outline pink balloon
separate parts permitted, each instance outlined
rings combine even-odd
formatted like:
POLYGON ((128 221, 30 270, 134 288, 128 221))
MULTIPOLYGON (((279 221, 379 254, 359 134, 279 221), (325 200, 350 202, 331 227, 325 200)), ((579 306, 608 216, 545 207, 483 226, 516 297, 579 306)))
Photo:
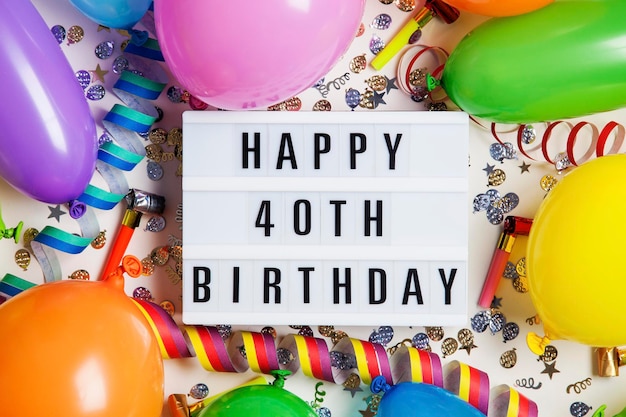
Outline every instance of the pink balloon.
POLYGON ((315 84, 334 66, 348 48, 355 37, 363 15, 366 0, 268 0, 244 2, 223 0, 155 0, 154 7, 157 35, 166 63, 174 76, 189 93, 215 107, 233 110, 268 106, 292 97, 315 84))

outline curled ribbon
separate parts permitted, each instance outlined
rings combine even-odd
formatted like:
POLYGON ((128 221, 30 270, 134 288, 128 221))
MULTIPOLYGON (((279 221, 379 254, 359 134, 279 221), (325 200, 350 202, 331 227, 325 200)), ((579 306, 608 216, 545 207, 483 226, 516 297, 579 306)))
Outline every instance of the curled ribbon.
MULTIPOLYGON (((526 140, 530 128, 534 131, 533 126, 523 124, 518 126, 509 132, 515 132, 517 147, 523 156, 534 161, 542 160, 550 164, 555 165, 558 171, 573 166, 577 166, 591 159, 620 152, 626 136, 626 130, 623 125, 615 121, 609 121, 600 128, 591 122, 585 121, 574 123, 567 121, 555 121, 546 123, 545 129, 538 142, 531 147, 528 146, 535 142, 526 140), (564 127, 568 129, 567 139, 560 152, 554 153, 554 146, 550 146, 554 139, 554 130, 559 127, 564 127), (541 156, 535 156, 540 152, 541 156)), ((498 135, 496 123, 491 123, 490 130, 493 137, 499 144, 505 144, 498 135)), ((474 119, 477 124, 482 125, 474 119)))
POLYGON ((258 373, 268 374, 275 370, 285 369, 295 373, 299 368, 306 376, 338 384, 344 384, 352 373, 357 373, 363 383, 370 384, 376 377, 381 376, 395 384, 402 382, 419 382, 433 384, 450 391, 485 414, 492 408, 491 417, 538 417, 538 412, 536 404, 507 385, 490 390, 488 374, 459 361, 452 361, 443 369, 439 355, 402 344, 390 356, 382 345, 345 336, 330 349, 325 340, 317 337, 290 334, 281 339, 278 345, 272 334, 246 331, 236 331, 226 341, 216 327, 191 325, 179 327, 171 316, 158 305, 144 300, 133 300, 150 324, 157 338, 163 357, 167 359, 196 357, 205 370, 219 372, 244 372, 249 369, 258 373), (333 363, 333 357, 355 358, 344 366, 333 363), (285 353, 289 354, 285 361, 285 353))
POLYGON ((46 282, 55 281, 62 279, 61 268, 55 251, 73 254, 81 253, 101 231, 93 208, 110 211, 122 200, 129 190, 129 186, 123 172, 132 170, 145 157, 145 149, 140 136, 145 135, 158 117, 158 111, 151 101, 156 100, 168 82, 166 73, 155 61, 160 62, 164 61, 157 41, 149 37, 147 32, 132 30, 131 39, 124 50, 124 56, 130 65, 123 71, 113 87, 113 91, 123 104, 115 104, 105 116, 102 123, 107 135, 114 140, 102 143, 98 150, 96 165, 96 170, 104 180, 108 187, 108 191, 91 184, 87 186, 82 195, 70 203, 70 212, 79 225, 80 231, 78 235, 47 225, 37 235, 31 243, 33 254, 40 265, 46 282))

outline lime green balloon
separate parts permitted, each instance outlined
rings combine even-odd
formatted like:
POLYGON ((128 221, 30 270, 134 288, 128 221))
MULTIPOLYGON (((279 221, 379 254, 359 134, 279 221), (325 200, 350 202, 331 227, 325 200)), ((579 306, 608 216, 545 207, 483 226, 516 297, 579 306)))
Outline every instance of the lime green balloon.
POLYGON ((441 84, 452 101, 467 113, 490 121, 508 123, 527 123, 572 118, 626 107, 626 5, 626 0, 558 0, 552 4, 530 13, 511 17, 493 18, 481 24, 464 37, 452 52, 444 68, 441 84))
POLYGON ((297 396, 290 392, 276 385, 254 385, 238 388, 219 397, 201 410, 197 417, 263 417, 270 416, 293 417, 318 417, 313 408, 297 396))

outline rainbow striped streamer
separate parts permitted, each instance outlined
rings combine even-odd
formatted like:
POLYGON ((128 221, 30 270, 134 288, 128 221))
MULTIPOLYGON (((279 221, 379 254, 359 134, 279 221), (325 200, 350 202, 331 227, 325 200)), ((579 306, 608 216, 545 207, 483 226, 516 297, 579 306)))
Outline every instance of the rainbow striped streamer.
POLYGON ((89 184, 74 204, 84 204, 85 213, 77 219, 81 232, 79 236, 48 225, 39 232, 31 243, 34 256, 41 267, 46 282, 56 281, 62 279, 61 267, 55 251, 78 255, 90 244, 100 231, 98 221, 92 209, 111 210, 125 197, 129 190, 129 185, 123 172, 131 171, 145 157, 145 148, 140 135, 147 133, 158 117, 158 111, 150 101, 157 99, 166 85, 168 77, 164 69, 153 61, 164 61, 157 41, 147 36, 141 39, 132 32, 133 36, 124 50, 124 57, 129 61, 129 69, 123 71, 113 87, 113 91, 123 104, 114 104, 101 122, 107 134, 115 141, 105 142, 99 147, 96 165, 96 170, 107 185, 108 190, 89 184))
POLYGON ((135 300, 136 305, 140 308, 156 335, 164 358, 178 358, 195 356, 206 370, 218 372, 245 372, 250 369, 258 373, 269 374, 272 370, 287 369, 294 373, 300 368, 306 376, 342 385, 351 374, 357 373, 363 383, 368 384, 377 376, 382 376, 391 383, 410 382, 432 384, 447 390, 473 406, 485 415, 492 409, 491 417, 537 417, 537 405, 505 384, 495 393, 490 388, 488 374, 459 361, 451 361, 444 369, 437 354, 405 345, 400 346, 390 356, 382 345, 345 336, 330 349, 324 339, 307 336, 291 334, 284 337, 277 346, 274 336, 266 332, 237 331, 225 340, 217 328, 210 326, 190 326, 178 327, 171 316, 156 304, 141 300, 135 300), (350 369, 339 369, 331 364, 333 354, 354 358, 354 367, 350 369), (490 396, 495 399, 490 405, 490 396))
POLYGON ((444 381, 444 388, 457 395, 463 400, 472 405, 484 414, 487 415, 489 407, 490 388, 488 375, 484 372, 458 361, 451 361, 446 368, 446 377, 444 381))

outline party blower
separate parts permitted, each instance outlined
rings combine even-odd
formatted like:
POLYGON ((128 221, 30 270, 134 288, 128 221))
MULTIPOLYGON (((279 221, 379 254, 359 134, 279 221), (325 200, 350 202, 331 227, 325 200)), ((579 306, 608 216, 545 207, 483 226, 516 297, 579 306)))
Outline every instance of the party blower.
POLYGON ((623 238, 626 234, 626 224, 623 220, 626 206, 626 154, 617 154, 598 157, 575 168, 563 177, 542 202, 534 218, 528 240, 526 262, 530 296, 544 327, 545 337, 530 333, 527 337, 528 344, 533 353, 542 354, 546 346, 554 339, 564 339, 596 347, 603 362, 600 367, 601 374, 616 375, 617 367, 622 363, 622 356, 609 348, 626 345, 626 306, 622 289, 626 280, 626 270, 623 264, 623 238))

